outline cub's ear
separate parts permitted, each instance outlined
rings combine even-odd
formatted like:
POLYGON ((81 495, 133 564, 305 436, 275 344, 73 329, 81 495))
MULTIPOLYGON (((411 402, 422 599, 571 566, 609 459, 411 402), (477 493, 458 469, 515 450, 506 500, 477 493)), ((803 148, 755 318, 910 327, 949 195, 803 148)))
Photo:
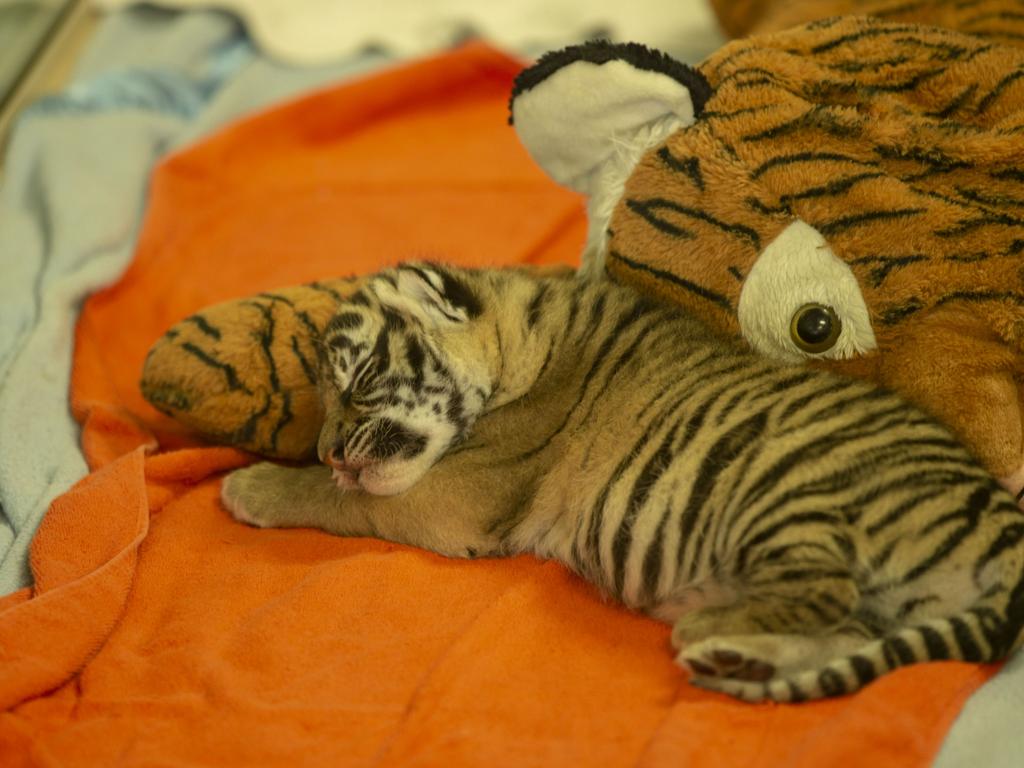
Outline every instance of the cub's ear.
POLYGON ((510 120, 531 157, 557 182, 591 196, 600 181, 600 170, 614 157, 617 163, 629 162, 629 171, 642 153, 675 131, 696 121, 712 90, 702 73, 663 54, 636 43, 615 44, 600 40, 545 54, 536 64, 520 73, 515 82, 510 101, 510 120))
POLYGON ((394 303, 397 307, 435 325, 466 322, 479 316, 483 309, 479 298, 461 277, 443 266, 425 263, 400 265, 395 274, 395 296, 391 298, 378 294, 385 303, 394 303))

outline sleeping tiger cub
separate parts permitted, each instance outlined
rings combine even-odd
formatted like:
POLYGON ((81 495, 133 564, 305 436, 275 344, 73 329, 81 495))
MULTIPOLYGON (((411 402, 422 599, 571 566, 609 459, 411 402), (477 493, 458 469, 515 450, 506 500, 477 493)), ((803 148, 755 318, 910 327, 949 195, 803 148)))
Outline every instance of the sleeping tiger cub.
POLYGON ((520 271, 474 271, 414 263, 381 273, 340 307, 321 338, 321 388, 327 416, 318 445, 323 464, 298 468, 262 463, 232 473, 223 484, 222 500, 238 520, 261 527, 314 527, 343 536, 375 536, 456 557, 497 556, 525 552, 559 560, 628 605, 673 625, 672 641, 695 684, 749 700, 797 701, 849 693, 896 667, 934 659, 998 660, 1016 647, 1024 619, 1024 513, 940 424, 872 384, 767 361, 714 336, 699 321, 614 284, 532 276, 520 271))

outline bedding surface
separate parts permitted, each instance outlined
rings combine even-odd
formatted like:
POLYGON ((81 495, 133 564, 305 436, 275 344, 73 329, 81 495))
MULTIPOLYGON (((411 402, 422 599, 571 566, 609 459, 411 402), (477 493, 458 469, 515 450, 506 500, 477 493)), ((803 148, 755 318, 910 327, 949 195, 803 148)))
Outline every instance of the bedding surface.
POLYGON ((960 663, 918 665, 887 676, 853 697, 801 706, 749 705, 692 688, 670 658, 667 627, 614 605, 559 565, 528 557, 464 562, 376 540, 343 539, 308 530, 255 530, 235 523, 217 500, 222 473, 252 459, 234 450, 204 445, 145 404, 136 386, 146 349, 168 326, 206 304, 282 285, 378 268, 402 258, 439 258, 461 264, 572 263, 586 234, 582 202, 542 177, 505 123, 508 91, 520 64, 480 45, 324 91, 250 118, 162 161, 152 180, 150 203, 133 262, 121 281, 88 300, 76 330, 71 403, 92 473, 56 501, 31 547, 35 586, 0 599, 0 765, 97 765, 126 764, 309 765, 842 766, 927 766, 964 701, 995 669, 960 663))

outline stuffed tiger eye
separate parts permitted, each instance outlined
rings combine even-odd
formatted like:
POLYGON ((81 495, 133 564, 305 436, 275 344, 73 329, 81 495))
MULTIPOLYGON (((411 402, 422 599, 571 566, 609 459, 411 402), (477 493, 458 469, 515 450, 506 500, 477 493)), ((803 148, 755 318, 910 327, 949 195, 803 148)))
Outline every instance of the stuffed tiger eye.
POLYGON ((807 304, 802 307, 794 314, 790 327, 790 332, 793 342, 803 351, 813 354, 824 352, 834 346, 841 332, 841 321, 835 311, 830 307, 817 304, 807 304))

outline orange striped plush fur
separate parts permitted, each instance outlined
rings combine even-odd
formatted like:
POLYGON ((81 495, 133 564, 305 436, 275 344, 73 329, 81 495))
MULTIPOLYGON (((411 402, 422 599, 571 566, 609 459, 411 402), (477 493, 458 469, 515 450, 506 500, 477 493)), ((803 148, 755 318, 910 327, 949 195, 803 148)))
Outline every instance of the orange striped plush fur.
MULTIPOLYGON (((950 30, 846 16, 729 44, 700 66, 713 91, 697 121, 646 152, 630 176, 610 222, 605 266, 611 277, 680 303, 731 335, 741 332, 736 310, 747 276, 767 247, 798 218, 817 229, 835 255, 853 271, 865 302, 878 348, 847 360, 819 360, 816 364, 883 382, 949 423, 995 475, 1010 477, 1024 466, 1021 401, 1024 397, 1024 50, 950 30)), ((1024 15, 1007 16, 1006 38, 1018 35, 1024 15)))
POLYGON ((847 15, 873 16, 884 21, 905 23, 910 22, 936 26, 985 37, 993 41, 1011 45, 1024 45, 1024 3, 1019 0, 710 0, 724 30, 732 37, 778 31, 802 24, 834 16, 847 15))

